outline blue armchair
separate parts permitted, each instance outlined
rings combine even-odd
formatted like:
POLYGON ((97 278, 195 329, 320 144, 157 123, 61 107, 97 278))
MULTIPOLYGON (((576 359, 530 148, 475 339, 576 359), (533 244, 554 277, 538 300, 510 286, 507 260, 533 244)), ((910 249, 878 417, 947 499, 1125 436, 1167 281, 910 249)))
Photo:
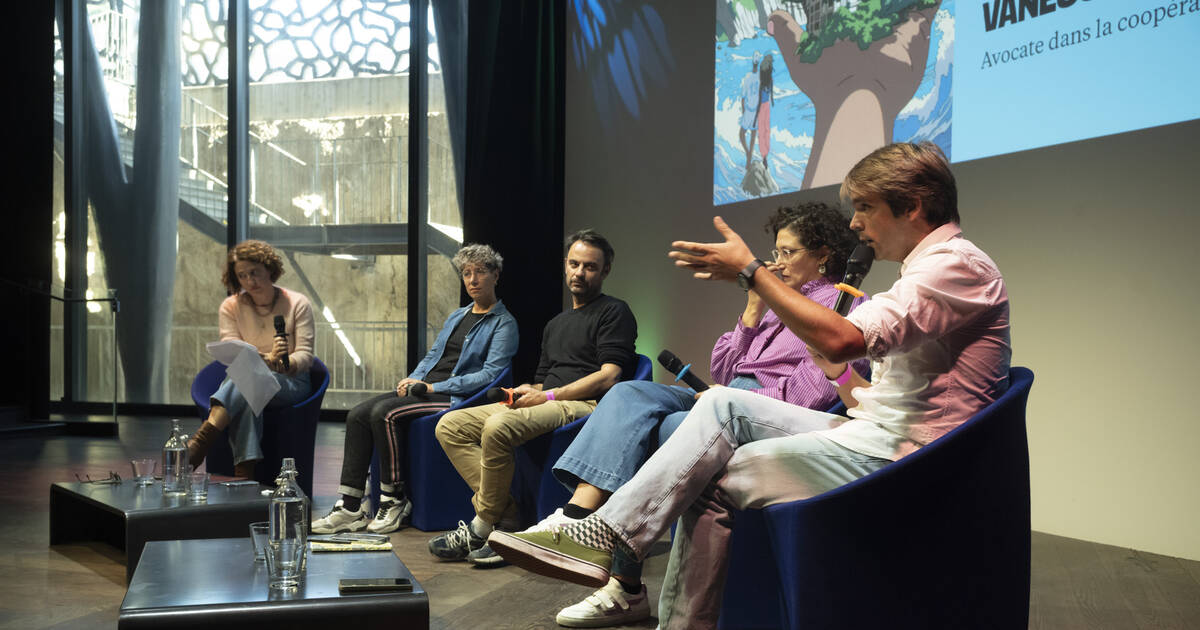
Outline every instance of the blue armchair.
POLYGON ((720 625, 725 628, 1027 628, 1030 582, 1030 494, 1025 409, 1034 374, 1026 368, 1013 367, 1008 392, 964 424, 908 457, 844 486, 812 498, 737 513, 730 570, 720 625))
MULTIPOLYGON (((512 385, 512 369, 510 365, 491 383, 458 405, 434 414, 415 419, 409 424, 406 468, 408 480, 406 490, 413 505, 412 526, 423 531, 437 531, 453 529, 460 519, 469 519, 474 510, 471 500, 473 493, 449 460, 434 433, 437 423, 444 414, 455 409, 475 406, 487 403, 486 392, 494 387, 507 387, 512 385)), ((370 467, 370 493, 373 505, 378 505, 380 493, 379 480, 380 462, 376 448, 370 467)))
MULTIPOLYGON (((571 495, 553 475, 552 468, 581 430, 590 414, 523 444, 516 451, 516 469, 512 487, 513 495, 521 509, 521 517, 524 522, 536 522, 567 503, 571 495)), ((637 354, 638 360, 631 380, 651 381, 653 364, 648 356, 637 354)))
MULTIPOLYGON (((316 429, 322 402, 330 380, 329 372, 322 362, 315 357, 309 375, 314 390, 308 398, 292 406, 264 410, 262 444, 264 458, 255 470, 255 480, 267 485, 273 485, 284 457, 294 457, 299 472, 298 483, 311 497, 314 461, 316 429)), ((210 409, 210 398, 225 378, 226 366, 215 360, 203 368, 192 381, 191 395, 201 418, 207 419, 210 409)), ((225 439, 216 440, 209 450, 206 463, 209 472, 231 476, 234 471, 233 457, 226 430, 223 434, 225 439)))

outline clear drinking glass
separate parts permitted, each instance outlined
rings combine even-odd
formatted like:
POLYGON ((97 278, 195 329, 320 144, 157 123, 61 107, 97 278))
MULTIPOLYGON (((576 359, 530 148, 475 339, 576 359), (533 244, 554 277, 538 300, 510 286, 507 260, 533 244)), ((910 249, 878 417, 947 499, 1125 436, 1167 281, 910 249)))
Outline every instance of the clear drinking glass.
POLYGON ((148 486, 154 484, 154 471, 158 460, 151 458, 140 458, 130 460, 136 485, 141 486, 148 486))
POLYGON ((269 546, 269 522, 256 522, 249 525, 250 532, 253 545, 255 562, 265 562, 266 559, 265 552, 266 547, 269 546))
POLYGON ((306 551, 300 529, 303 525, 297 524, 295 536, 269 541, 265 549, 269 585, 270 589, 292 589, 298 587, 302 573, 300 568, 303 557, 306 551))
POLYGON ((208 487, 210 476, 206 471, 192 471, 190 474, 188 492, 189 499, 193 501, 206 501, 208 493, 208 487))

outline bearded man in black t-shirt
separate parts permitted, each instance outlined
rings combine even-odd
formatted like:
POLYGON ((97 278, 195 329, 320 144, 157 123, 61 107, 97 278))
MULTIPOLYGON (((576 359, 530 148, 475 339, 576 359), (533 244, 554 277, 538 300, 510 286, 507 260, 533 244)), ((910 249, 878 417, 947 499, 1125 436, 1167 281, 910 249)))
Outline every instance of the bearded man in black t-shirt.
POLYGON ((591 230, 583 230, 568 237, 564 272, 572 300, 572 308, 554 317, 544 328, 541 357, 533 382, 515 387, 512 405, 493 404, 447 412, 438 423, 435 434, 456 469, 474 492, 472 501, 476 514, 472 521, 431 539, 428 547, 435 556, 447 560, 468 560, 481 566, 504 562, 486 544, 487 537, 499 523, 513 529, 518 526, 518 508, 509 491, 515 469, 513 452, 517 446, 591 413, 601 396, 634 368, 635 360, 636 321, 626 302, 602 293, 602 284, 611 269, 614 252, 606 238, 591 230))

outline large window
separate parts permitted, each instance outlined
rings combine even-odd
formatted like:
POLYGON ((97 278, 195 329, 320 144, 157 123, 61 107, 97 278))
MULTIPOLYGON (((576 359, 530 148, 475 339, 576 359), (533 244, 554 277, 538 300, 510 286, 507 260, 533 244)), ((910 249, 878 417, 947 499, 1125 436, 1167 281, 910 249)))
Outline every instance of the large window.
MULTIPOLYGON (((411 369, 405 358, 411 336, 407 319, 409 259, 409 53, 413 45, 427 45, 429 100, 422 105, 430 157, 418 166, 427 170, 428 183, 427 299, 426 343, 459 301, 459 280, 447 261, 461 243, 461 216, 450 128, 464 122, 447 114, 433 10, 423 34, 413 33, 409 2, 325 0, 178 0, 178 14, 135 0, 85 0, 87 19, 102 81, 83 82, 82 104, 107 107, 125 180, 110 186, 98 172, 87 173, 88 250, 77 254, 75 265, 86 258, 88 295, 105 296, 112 287, 123 304, 116 321, 105 303, 86 304, 87 346, 73 351, 86 360, 86 391, 65 391, 62 368, 74 342, 60 331, 54 335, 52 388, 67 400, 108 401, 112 396, 114 328, 119 345, 121 401, 188 404, 191 377, 210 360, 203 345, 217 337, 217 307, 226 294, 218 279, 228 243, 230 162, 228 101, 230 12, 240 7, 248 17, 248 115, 247 159, 233 169, 246 169, 248 236, 269 241, 287 255, 281 285, 308 295, 317 311, 316 353, 330 368, 332 380, 324 402, 327 408, 346 408, 374 393, 388 390, 411 369), (171 39, 178 54, 179 116, 154 117, 156 139, 166 139, 177 162, 177 187, 168 198, 159 187, 132 184, 137 169, 138 115, 139 80, 161 85, 171 74, 156 54, 152 69, 139 68, 140 38, 160 36, 160 29, 176 29, 171 39), (144 263, 140 268, 129 260, 130 238, 153 240, 161 247, 133 247, 144 263), (131 203, 156 226, 131 226, 123 208, 131 203), (146 324, 129 331, 126 318, 146 324), (151 345, 164 352, 144 352, 151 345)), ((65 269, 72 245, 63 236, 56 250, 56 263, 65 269)), ((55 73, 60 84, 69 71, 60 54, 55 73)), ((72 216, 65 210, 58 215, 64 236, 72 216)), ((104 148, 88 128, 89 152, 104 148)), ((137 173, 139 183, 162 173, 137 173)), ((64 317, 56 317, 54 326, 61 331, 64 317)), ((60 161, 66 147, 55 145, 60 161)))

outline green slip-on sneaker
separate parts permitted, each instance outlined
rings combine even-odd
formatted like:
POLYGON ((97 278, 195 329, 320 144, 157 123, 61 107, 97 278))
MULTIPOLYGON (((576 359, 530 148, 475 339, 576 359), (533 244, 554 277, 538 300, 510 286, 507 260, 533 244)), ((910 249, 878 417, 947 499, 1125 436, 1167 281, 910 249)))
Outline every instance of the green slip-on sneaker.
POLYGON ((524 533, 493 531, 488 540, 488 545, 510 563, 534 573, 586 586, 598 588, 608 584, 612 553, 589 547, 578 542, 556 529, 555 531, 544 531, 524 533))

